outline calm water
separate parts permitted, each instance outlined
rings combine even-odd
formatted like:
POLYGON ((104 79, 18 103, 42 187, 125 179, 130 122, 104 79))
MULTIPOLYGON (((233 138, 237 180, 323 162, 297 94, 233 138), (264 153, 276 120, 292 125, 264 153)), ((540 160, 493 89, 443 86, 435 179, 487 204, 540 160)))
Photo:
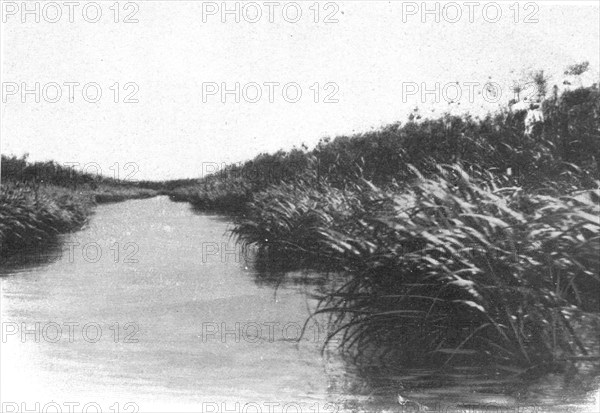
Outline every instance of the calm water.
POLYGON ((27 402, 29 410, 39 401, 41 408, 55 401, 67 412, 66 402, 95 403, 104 411, 182 411, 323 411, 415 411, 413 407, 402 410, 396 399, 399 393, 425 404, 432 411, 593 411, 594 394, 582 391, 589 383, 572 383, 566 375, 548 377, 536 383, 507 382, 473 373, 432 377, 431 372, 414 370, 363 379, 333 351, 320 354, 326 329, 324 321, 311 325, 300 341, 295 340, 314 303, 306 295, 305 287, 285 283, 277 288, 260 281, 226 232, 230 224, 224 217, 194 214, 187 204, 172 203, 165 197, 99 206, 86 229, 64 237, 61 246, 18 265, 4 266, 2 273, 1 310, 3 326, 1 394, 3 404, 27 402))

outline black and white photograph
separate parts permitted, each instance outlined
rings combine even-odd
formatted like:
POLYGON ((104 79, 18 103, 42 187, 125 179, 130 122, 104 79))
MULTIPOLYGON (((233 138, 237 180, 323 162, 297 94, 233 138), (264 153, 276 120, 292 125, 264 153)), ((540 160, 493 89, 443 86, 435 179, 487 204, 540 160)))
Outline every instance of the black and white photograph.
POLYGON ((0 0, 0 412, 7 413, 600 413, 600 0, 581 1, 221 0, 0 0))

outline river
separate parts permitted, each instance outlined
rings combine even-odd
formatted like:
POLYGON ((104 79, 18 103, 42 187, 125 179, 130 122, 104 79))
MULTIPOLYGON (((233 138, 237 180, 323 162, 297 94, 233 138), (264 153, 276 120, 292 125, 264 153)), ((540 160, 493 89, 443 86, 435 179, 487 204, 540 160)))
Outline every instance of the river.
MULTIPOLYGON (((77 402, 79 410, 86 404, 89 411, 169 412, 202 411, 336 411, 360 409, 398 411, 397 394, 402 392, 425 402, 433 411, 441 402, 453 407, 459 402, 475 405, 533 406, 557 404, 556 393, 566 385, 564 377, 553 377, 542 383, 540 392, 523 392, 523 398, 497 391, 504 384, 474 377, 432 387, 430 383, 408 389, 388 384, 378 389, 369 387, 335 351, 321 352, 326 329, 324 320, 310 324, 304 337, 299 331, 315 304, 307 295, 305 286, 286 282, 277 287, 263 282, 227 232, 231 224, 225 217, 194 213, 187 204, 170 202, 166 196, 99 206, 86 228, 62 237, 59 247, 1 269, 2 363, 1 387, 4 410, 39 407, 50 412, 54 402, 65 412, 77 402)), ((590 400, 575 396, 561 399, 556 411, 586 411, 590 400)), ((398 382, 419 379, 418 371, 393 378, 398 382)))

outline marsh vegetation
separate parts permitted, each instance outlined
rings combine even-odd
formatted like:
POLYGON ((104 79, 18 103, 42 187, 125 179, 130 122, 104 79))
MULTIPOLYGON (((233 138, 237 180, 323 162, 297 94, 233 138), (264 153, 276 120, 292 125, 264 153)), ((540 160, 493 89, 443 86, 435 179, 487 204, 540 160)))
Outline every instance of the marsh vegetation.
POLYGON ((237 218, 233 232, 245 247, 256 249, 263 264, 313 270, 332 275, 330 285, 321 295, 317 313, 328 313, 335 328, 332 332, 347 353, 369 365, 374 359, 409 365, 470 364, 483 362, 528 373, 554 371, 574 360, 598 360, 598 316, 600 312, 600 215, 598 186, 600 151, 600 92, 597 85, 559 92, 556 87, 548 94, 544 83, 537 109, 543 117, 528 125, 528 110, 513 105, 482 118, 448 115, 428 120, 413 115, 406 124, 392 124, 373 132, 322 140, 312 151, 304 148, 261 155, 241 165, 230 166, 193 184, 170 192, 173 200, 188 201, 201 210, 234 211, 237 218))
POLYGON ((576 360, 599 361, 598 334, 600 307, 600 234, 599 230, 600 92, 597 84, 558 93, 557 87, 547 96, 545 83, 539 101, 540 118, 528 125, 528 110, 512 105, 481 118, 468 115, 425 119, 412 115, 405 124, 395 123, 369 133, 322 140, 314 149, 302 148, 261 155, 241 165, 233 165, 203 179, 149 183, 128 183, 76 173, 55 163, 29 163, 25 158, 3 157, 0 197, 0 253, 45 241, 82 226, 96 203, 168 194, 173 201, 190 202, 196 210, 235 214, 233 233, 244 247, 255 250, 262 266, 317 271, 331 278, 321 292, 316 314, 329 314, 333 327, 330 338, 340 337, 343 351, 367 365, 376 359, 403 365, 469 365, 482 362, 526 372, 550 372, 576 360))
POLYGON ((27 157, 3 156, 1 160, 1 170, 2 184, 0 188, 0 257, 21 249, 43 245, 53 240, 59 234, 76 230, 84 224, 93 210, 94 204, 121 201, 128 199, 154 197, 157 192, 129 182, 122 182, 106 177, 79 172, 55 162, 28 162, 27 157))

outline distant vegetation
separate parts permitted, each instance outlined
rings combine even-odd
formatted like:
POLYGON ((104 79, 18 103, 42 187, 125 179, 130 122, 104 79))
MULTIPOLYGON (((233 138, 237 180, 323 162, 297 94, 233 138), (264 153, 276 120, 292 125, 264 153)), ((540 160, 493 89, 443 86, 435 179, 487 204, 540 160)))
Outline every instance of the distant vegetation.
POLYGON ((191 202, 198 209, 237 213, 235 233, 244 245, 257 250, 262 263, 291 264, 297 268, 317 269, 330 274, 331 286, 324 294, 318 311, 331 315, 346 351, 360 358, 385 357, 400 363, 463 363, 487 361, 528 368, 553 368, 569 358, 599 356, 597 329, 600 310, 600 214, 598 184, 600 165, 600 92, 597 85, 558 93, 557 87, 547 97, 545 80, 538 75, 535 80, 541 84, 539 108, 540 121, 526 125, 531 106, 519 111, 510 107, 482 118, 446 115, 437 119, 412 119, 404 124, 392 124, 374 132, 322 141, 315 149, 264 154, 242 165, 231 166, 192 185, 170 191, 172 200, 191 202))
POLYGON ((44 244, 55 238, 58 234, 68 232, 81 227, 86 221, 96 203, 113 202, 136 198, 144 198, 156 195, 156 191, 144 188, 139 184, 118 181, 105 177, 82 173, 54 162, 28 162, 25 156, 18 158, 14 156, 10 157, 2 155, 1 162, 0 213, 0 257, 21 249, 44 244))
POLYGON ((309 151, 300 149, 260 155, 241 165, 232 165, 187 186, 183 185, 170 192, 174 200, 188 201, 204 209, 229 209, 244 211, 257 193, 282 182, 305 181, 305 176, 314 175, 317 181, 325 180, 336 187, 343 187, 349 182, 357 182, 363 179, 382 186, 395 182, 403 182, 415 178, 409 166, 416 166, 425 176, 436 172, 436 165, 458 163, 468 171, 482 168, 500 176, 507 176, 512 183, 525 189, 560 188, 564 190, 594 187, 600 165, 597 124, 599 91, 597 87, 578 89, 549 97, 541 105, 545 121, 537 124, 531 134, 525 134, 526 110, 514 111, 508 108, 480 119, 469 116, 444 116, 436 119, 412 120, 402 125, 398 123, 389 125, 379 130, 359 135, 337 137, 332 141, 324 138, 315 149, 309 151))

